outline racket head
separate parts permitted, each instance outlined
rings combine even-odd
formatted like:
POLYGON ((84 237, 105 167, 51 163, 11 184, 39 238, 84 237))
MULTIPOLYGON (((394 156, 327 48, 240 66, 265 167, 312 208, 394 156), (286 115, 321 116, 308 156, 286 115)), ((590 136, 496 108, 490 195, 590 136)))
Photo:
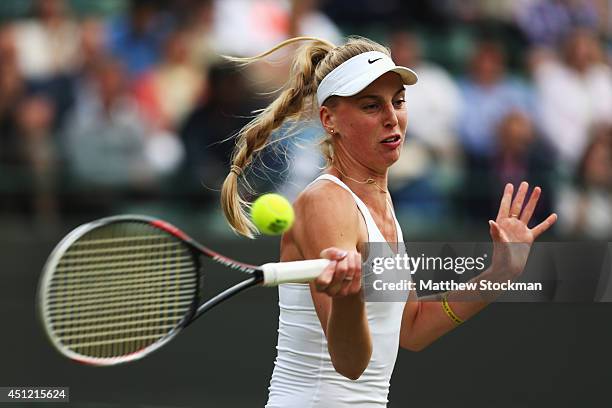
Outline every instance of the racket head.
POLYGON ((114 365, 140 359, 167 343, 189 323, 197 308, 200 289, 199 257, 187 236, 171 225, 153 218, 136 215, 123 215, 100 219, 81 226, 72 231, 55 247, 44 266, 38 289, 38 313, 44 329, 53 346, 63 355, 73 360, 90 365, 114 365))

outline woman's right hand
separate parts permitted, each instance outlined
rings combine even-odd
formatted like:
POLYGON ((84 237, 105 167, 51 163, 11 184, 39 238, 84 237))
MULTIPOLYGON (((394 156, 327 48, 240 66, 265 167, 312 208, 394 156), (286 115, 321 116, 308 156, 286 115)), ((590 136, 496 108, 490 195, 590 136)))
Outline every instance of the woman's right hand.
POLYGON ((329 296, 334 298, 350 296, 358 294, 361 290, 361 256, 356 250, 345 250, 334 247, 330 247, 323 250, 320 254, 321 258, 329 259, 331 262, 317 278, 314 282, 316 290, 329 296))

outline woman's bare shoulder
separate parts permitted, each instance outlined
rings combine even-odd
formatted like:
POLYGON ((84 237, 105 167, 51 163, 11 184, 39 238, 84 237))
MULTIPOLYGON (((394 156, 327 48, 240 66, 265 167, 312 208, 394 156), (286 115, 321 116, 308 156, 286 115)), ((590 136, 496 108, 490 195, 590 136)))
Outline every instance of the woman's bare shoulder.
POLYGON ((355 201, 350 192, 332 182, 324 181, 320 181, 311 185, 298 196, 294 204, 296 215, 302 215, 336 219, 339 217, 344 218, 348 215, 350 217, 357 214, 357 209, 355 201))
POLYGON ((294 238, 300 243, 309 243, 308 246, 312 246, 315 241, 316 247, 311 250, 320 250, 332 246, 345 245, 359 242, 361 229, 359 212, 355 202, 350 193, 334 183, 322 181, 310 186, 298 196, 294 204, 295 213, 294 238))

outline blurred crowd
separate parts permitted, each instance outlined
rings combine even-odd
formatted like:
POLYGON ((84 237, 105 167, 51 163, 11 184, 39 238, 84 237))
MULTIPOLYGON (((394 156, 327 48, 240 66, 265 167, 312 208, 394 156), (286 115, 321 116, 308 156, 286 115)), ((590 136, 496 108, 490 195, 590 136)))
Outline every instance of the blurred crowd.
MULTIPOLYGON (((41 221, 55 220, 77 213, 102 215, 119 211, 124 203, 161 202, 197 211, 218 207, 218 191, 228 170, 235 132, 248 122, 254 111, 265 107, 288 74, 288 55, 279 52, 266 61, 245 69, 225 62, 220 55, 252 56, 293 35, 313 35, 341 44, 346 35, 365 35, 388 45, 396 63, 415 69, 420 82, 406 91, 409 115, 408 136, 400 161, 390 170, 390 185, 399 216, 415 229, 474 222, 484 223, 494 216, 504 183, 526 180, 546 191, 535 217, 555 210, 559 215, 558 236, 609 240, 612 234, 612 2, 605 0, 428 0, 405 2, 398 0, 108 0, 105 10, 87 8, 88 2, 61 0, 5 0, 5 4, 28 4, 23 12, 11 13, 0 7, 0 213, 41 221)), ((280 128, 274 148, 261 154, 261 172, 251 175, 259 190, 277 190, 293 198, 303 186, 315 177, 322 164, 317 141, 322 132, 315 120, 290 131, 280 128)))

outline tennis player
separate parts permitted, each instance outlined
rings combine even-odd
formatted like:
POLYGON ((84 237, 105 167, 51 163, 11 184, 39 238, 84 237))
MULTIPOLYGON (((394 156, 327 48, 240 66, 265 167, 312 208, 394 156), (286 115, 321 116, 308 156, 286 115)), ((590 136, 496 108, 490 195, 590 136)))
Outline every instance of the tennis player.
MULTIPOLYGON (((385 47, 364 38, 351 38, 346 44, 337 47, 321 39, 302 37, 286 41, 264 54, 237 61, 248 62, 256 61, 279 49, 303 41, 307 43, 295 54, 290 78, 281 94, 240 132, 230 172, 223 185, 222 206, 230 225, 241 234, 251 236, 255 230, 246 214, 247 203, 239 196, 238 189, 240 178, 255 154, 269 143, 270 134, 284 122, 307 118, 314 108, 327 134, 322 145, 327 165, 322 175, 305 188, 295 202, 296 220, 294 227, 283 235, 281 242, 281 261, 290 261, 323 257, 333 260, 327 269, 311 284, 286 284, 279 288, 280 317, 279 322, 278 353, 272 377, 267 407, 297 408, 316 407, 386 407, 390 380, 399 347, 417 351, 422 349, 485 307, 487 302, 456 302, 458 293, 448 292, 438 301, 419 301, 412 292, 406 302, 366 302, 362 296, 360 244, 367 242, 403 242, 402 231, 396 219, 387 186, 388 169, 399 159, 407 127, 406 87, 417 82, 417 74, 408 68, 395 65, 385 47)), ((555 213, 531 230, 528 225, 541 192, 536 186, 526 202, 528 185, 523 181, 513 200, 513 185, 506 185, 496 220, 490 222, 490 233, 495 243, 520 242, 530 244, 556 221, 555 213)), ((491 267, 480 276, 500 274, 516 276, 522 272, 526 256, 518 258, 496 246, 491 267)))

